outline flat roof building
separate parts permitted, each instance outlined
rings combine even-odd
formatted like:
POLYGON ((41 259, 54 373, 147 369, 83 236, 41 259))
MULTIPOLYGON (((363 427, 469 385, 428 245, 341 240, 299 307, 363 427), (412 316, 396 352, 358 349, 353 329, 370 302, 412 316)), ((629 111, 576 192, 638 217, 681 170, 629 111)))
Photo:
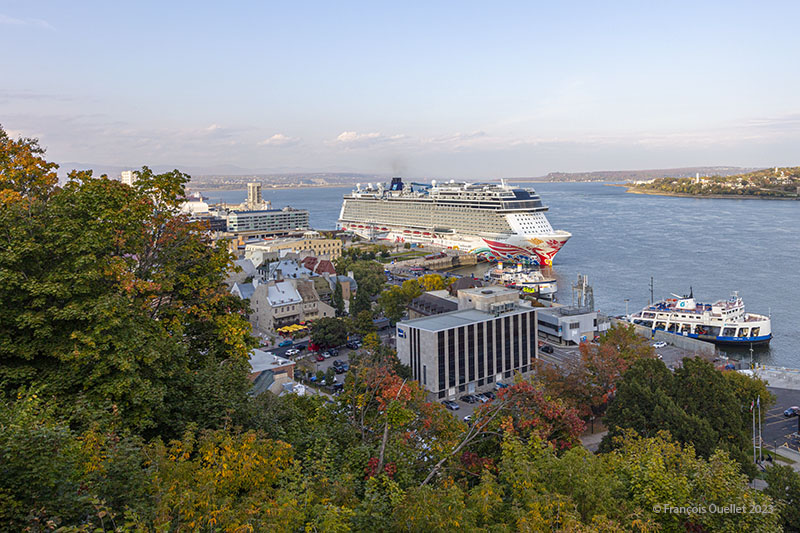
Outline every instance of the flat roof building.
POLYGON ((294 231, 303 231, 309 228, 309 211, 287 207, 282 209, 276 209, 249 211, 232 211, 228 213, 227 222, 227 228, 228 232, 265 235, 285 234, 294 231))
POLYGON ((537 309, 520 299, 518 291, 495 286, 458 291, 459 310, 397 323, 397 353, 401 363, 411 366, 412 378, 438 398, 453 398, 462 393, 471 393, 492 387, 496 382, 511 379, 515 372, 528 373, 537 355, 537 309))

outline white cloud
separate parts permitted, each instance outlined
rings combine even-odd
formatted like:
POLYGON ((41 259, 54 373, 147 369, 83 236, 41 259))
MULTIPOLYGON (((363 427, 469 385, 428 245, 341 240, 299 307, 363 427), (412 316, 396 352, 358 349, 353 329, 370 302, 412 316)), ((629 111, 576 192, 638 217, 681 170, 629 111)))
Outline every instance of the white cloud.
POLYGON ((20 26, 32 26, 50 30, 54 30, 54 27, 44 20, 33 18, 26 18, 24 19, 12 17, 6 15, 0 14, 0 24, 20 26))
POLYGON ((298 144, 301 139, 288 136, 281 133, 276 133, 270 137, 258 143, 261 146, 290 146, 298 144))
POLYGON ((389 135, 385 135, 379 132, 361 133, 353 131, 344 131, 336 137, 333 141, 329 141, 328 144, 344 146, 350 148, 364 148, 379 145, 395 144, 408 141, 409 137, 403 134, 389 135))

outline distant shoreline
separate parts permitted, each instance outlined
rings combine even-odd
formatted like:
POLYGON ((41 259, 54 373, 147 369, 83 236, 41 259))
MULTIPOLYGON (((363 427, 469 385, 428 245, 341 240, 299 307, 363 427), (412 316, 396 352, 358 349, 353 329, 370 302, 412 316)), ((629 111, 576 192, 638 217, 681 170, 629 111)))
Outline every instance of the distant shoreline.
MULTIPOLYGON (((323 185, 291 185, 269 186, 262 186, 262 192, 266 192, 270 190, 301 189, 328 188, 355 187, 353 184, 325 184, 323 185)), ((193 192, 197 191, 202 192, 241 191, 246 191, 247 187, 247 183, 243 183, 240 187, 224 187, 214 186, 210 187, 194 186, 190 183, 186 186, 187 192, 193 192)))
POLYGON ((666 191, 637 190, 624 184, 606 184, 610 186, 626 187, 626 193, 660 196, 665 196, 704 199, 731 199, 754 200, 769 200, 796 201, 800 200, 800 198, 782 197, 770 197, 751 195, 717 194, 705 195, 700 195, 684 193, 677 193, 666 191))

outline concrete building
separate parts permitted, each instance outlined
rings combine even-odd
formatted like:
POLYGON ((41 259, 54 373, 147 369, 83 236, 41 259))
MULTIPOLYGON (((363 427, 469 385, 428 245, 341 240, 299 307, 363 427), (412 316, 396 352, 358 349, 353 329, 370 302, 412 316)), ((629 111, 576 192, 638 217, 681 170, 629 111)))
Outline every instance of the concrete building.
POLYGON ((407 307, 409 319, 413 319, 440 314, 457 310, 459 306, 458 298, 451 296, 448 290, 442 290, 438 291, 429 291, 412 300, 407 307))
POLYGON ((291 232, 309 230, 309 211, 286 207, 282 209, 273 209, 246 211, 230 211, 227 215, 227 231, 236 234, 249 238, 257 237, 261 238, 287 234, 291 232))
POLYGON ((246 257, 254 258, 260 253, 284 250, 289 250, 293 252, 310 252, 319 257, 328 257, 331 261, 341 256, 342 248, 342 242, 338 239, 327 239, 322 237, 316 232, 310 231, 304 233, 301 238, 287 238, 270 240, 262 242, 249 244, 245 245, 245 253, 246 257))
POLYGON ((546 307, 539 310, 539 330, 547 338, 564 344, 575 345, 587 341, 591 341, 595 336, 603 333, 611 327, 611 323, 608 317, 586 307, 546 307))
POLYGON ((397 348, 400 361, 410 366, 413 378, 439 399, 456 397, 461 394, 493 387, 496 382, 510 381, 515 372, 528 373, 537 355, 537 309, 520 299, 516 290, 494 286, 458 291, 459 310, 397 323, 397 348))
POLYGON ((120 175, 120 181, 124 184, 129 186, 133 186, 137 179, 137 172, 129 170, 127 171, 122 171, 120 175))

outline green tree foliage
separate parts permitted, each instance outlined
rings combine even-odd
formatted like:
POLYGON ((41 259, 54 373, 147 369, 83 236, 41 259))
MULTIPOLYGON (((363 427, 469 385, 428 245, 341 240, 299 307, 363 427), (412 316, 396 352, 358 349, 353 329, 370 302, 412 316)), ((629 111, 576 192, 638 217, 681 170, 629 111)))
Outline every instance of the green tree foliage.
POLYGON ((447 288, 453 280, 453 278, 444 278, 437 274, 428 274, 419 278, 404 281, 401 286, 392 285, 378 295, 378 304, 385 316, 394 322, 401 320, 410 302, 424 292, 430 290, 441 290, 447 288))
MULTIPOLYGON (((750 411, 743 406, 746 400, 737 397, 731 383, 736 382, 740 391, 761 390, 758 381, 746 386, 740 382, 741 378, 730 378, 700 358, 690 359, 686 358, 681 369, 671 373, 660 360, 643 359, 634 363, 619 382, 616 395, 611 403, 605 421, 610 431, 601 444, 602 451, 612 449, 615 437, 630 429, 643 436, 655 436, 659 431, 666 430, 679 442, 692 445, 699 455, 708 458, 718 449, 725 450, 740 463, 747 473, 753 475, 754 469, 747 456, 750 445, 749 423, 750 411)), ((762 401, 762 409, 768 408, 770 398, 762 401)))
POLYGON ((336 316, 339 317, 344 316, 345 312, 345 302, 344 302, 342 286, 337 276, 332 298, 333 305, 336 311, 336 316))
POLYGON ((221 393, 230 401, 245 401, 247 355, 254 342, 241 304, 224 290, 223 279, 231 258, 224 248, 211 246, 202 230, 176 214, 187 176, 176 171, 157 175, 143 167, 135 188, 88 172, 72 173, 64 187, 56 187, 51 166, 37 158, 41 152, 35 141, 13 142, 0 138, 9 154, 4 152, 0 169, 3 201, 7 203, 0 216, 0 230, 5 237, 0 247, 0 382, 7 393, 21 386, 37 385, 44 394, 66 399, 79 392, 97 405, 113 402, 131 428, 152 428, 162 424, 177 429, 191 419, 210 426, 206 409, 192 409, 192 403, 208 377, 233 387, 221 393), (20 171, 21 160, 30 163, 20 171))
POLYGON ((323 317, 313 322, 311 326, 311 332, 310 339, 312 343, 324 349, 339 346, 343 344, 347 341, 348 329, 346 321, 344 319, 329 317, 323 317))
POLYGON ((785 531, 800 532, 800 475, 790 466, 782 466, 776 465, 767 469, 764 479, 768 485, 764 492, 780 505, 780 517, 785 531))

